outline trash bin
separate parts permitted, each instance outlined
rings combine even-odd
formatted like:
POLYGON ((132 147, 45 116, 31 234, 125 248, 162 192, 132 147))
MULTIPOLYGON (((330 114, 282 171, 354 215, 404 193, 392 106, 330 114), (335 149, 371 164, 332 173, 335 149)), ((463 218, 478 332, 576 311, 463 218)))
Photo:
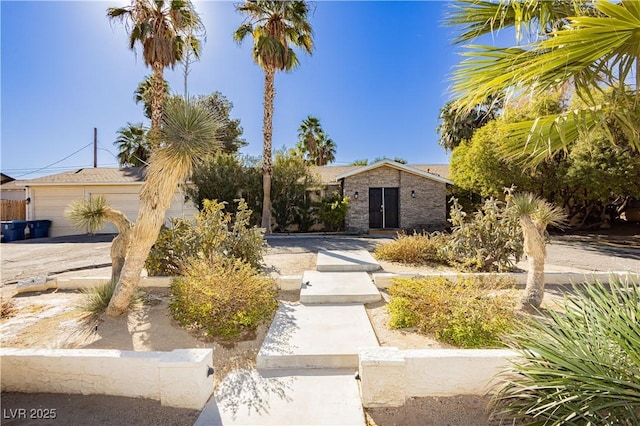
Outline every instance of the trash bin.
POLYGON ((49 236, 49 229, 52 222, 49 220, 36 220, 34 221, 27 221, 27 225, 29 228, 30 234, 30 238, 45 238, 49 236))
POLYGON ((8 242, 20 240, 24 240, 25 236, 24 232, 27 224, 27 222, 22 220, 16 220, 12 221, 2 221, 1 224, 2 233, 4 236, 4 241, 8 242))

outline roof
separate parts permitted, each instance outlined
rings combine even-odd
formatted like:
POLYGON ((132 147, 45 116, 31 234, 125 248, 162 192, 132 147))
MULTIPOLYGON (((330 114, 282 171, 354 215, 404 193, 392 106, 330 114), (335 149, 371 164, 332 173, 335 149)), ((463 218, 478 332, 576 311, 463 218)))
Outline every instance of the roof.
POLYGON ((11 180, 0 184, 0 191, 24 191, 25 189, 24 185, 25 187, 26 180, 11 180))
POLYGON ((145 169, 140 167, 134 167, 130 168, 85 168, 51 175, 20 182, 25 186, 71 185, 98 185, 121 184, 140 184, 144 181, 145 169))
POLYGON ((3 174, 5 173, 0 173, 0 184, 3 184, 9 182, 16 180, 10 176, 3 174))
POLYGON ((433 164, 411 165, 406 165, 390 160, 384 160, 377 163, 365 166, 354 165, 342 166, 316 166, 312 167, 312 172, 316 174, 320 177, 320 181, 324 184, 330 184, 335 183, 343 177, 361 173, 381 166, 386 165, 428 178, 440 181, 449 184, 453 183, 447 179, 449 172, 449 164, 433 164))

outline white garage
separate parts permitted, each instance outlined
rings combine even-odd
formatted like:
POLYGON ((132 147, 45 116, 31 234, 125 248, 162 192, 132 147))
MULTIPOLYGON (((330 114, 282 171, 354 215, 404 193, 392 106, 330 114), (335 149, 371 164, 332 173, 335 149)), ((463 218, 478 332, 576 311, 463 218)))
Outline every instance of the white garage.
MULTIPOLYGON (((27 207, 27 220, 51 220, 50 237, 80 234, 86 232, 75 228, 69 220, 65 218, 64 212, 68 205, 75 200, 100 196, 104 196, 111 207, 125 213, 131 221, 135 222, 139 207, 139 195, 144 179, 144 168, 86 168, 25 181, 29 203, 27 207)), ((197 212, 196 207, 189 201, 185 201, 185 195, 182 190, 178 188, 165 218, 180 217, 193 217, 197 212)), ((98 232, 105 233, 117 233, 115 226, 109 224, 98 232)))

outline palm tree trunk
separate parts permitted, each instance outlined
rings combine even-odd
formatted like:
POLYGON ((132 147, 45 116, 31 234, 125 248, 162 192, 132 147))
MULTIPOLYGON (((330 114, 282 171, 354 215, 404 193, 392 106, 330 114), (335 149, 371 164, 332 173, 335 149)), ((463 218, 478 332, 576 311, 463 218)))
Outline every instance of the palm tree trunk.
POLYGON ((160 131, 164 100, 164 85, 163 72, 164 68, 161 62, 157 61, 153 63, 152 95, 151 96, 151 127, 149 133, 149 140, 151 151, 160 145, 160 131))
POLYGON ((112 242, 110 253, 112 264, 112 270, 111 281, 116 282, 119 280, 126 256, 129 244, 132 225, 125 214, 117 210, 108 208, 105 213, 105 218, 114 224, 117 228, 119 233, 112 242))
POLYGON ((543 236, 529 216, 525 215, 520 218, 520 223, 523 231, 524 239, 524 251, 527 256, 529 265, 525 293, 521 300, 522 305, 526 309, 534 308, 539 310, 544 296, 545 280, 544 272, 546 252, 544 238, 543 236))
POLYGON ((140 208, 137 220, 131 232, 131 242, 116 289, 107 309, 106 314, 113 317, 121 315, 126 311, 135 292, 139 285, 141 273, 150 250, 156 240, 168 209, 182 176, 177 175, 170 170, 155 170, 152 160, 140 198, 140 208), (152 179, 151 175, 163 175, 164 179, 159 186, 157 180, 152 179))
POLYGON ((264 105, 263 132, 264 139, 263 152, 263 193, 262 226, 265 230, 265 234, 271 234, 271 185, 272 163, 272 126, 275 91, 274 85, 275 69, 271 67, 265 67, 265 74, 264 105))

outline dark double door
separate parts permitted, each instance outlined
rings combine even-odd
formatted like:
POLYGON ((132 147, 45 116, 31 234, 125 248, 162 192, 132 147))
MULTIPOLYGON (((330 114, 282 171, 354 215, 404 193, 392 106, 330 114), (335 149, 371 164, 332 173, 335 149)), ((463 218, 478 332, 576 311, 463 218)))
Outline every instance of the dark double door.
POLYGON ((369 228, 376 229, 395 228, 399 228, 399 221, 398 217, 399 209, 399 195, 398 188, 369 188, 369 228))

